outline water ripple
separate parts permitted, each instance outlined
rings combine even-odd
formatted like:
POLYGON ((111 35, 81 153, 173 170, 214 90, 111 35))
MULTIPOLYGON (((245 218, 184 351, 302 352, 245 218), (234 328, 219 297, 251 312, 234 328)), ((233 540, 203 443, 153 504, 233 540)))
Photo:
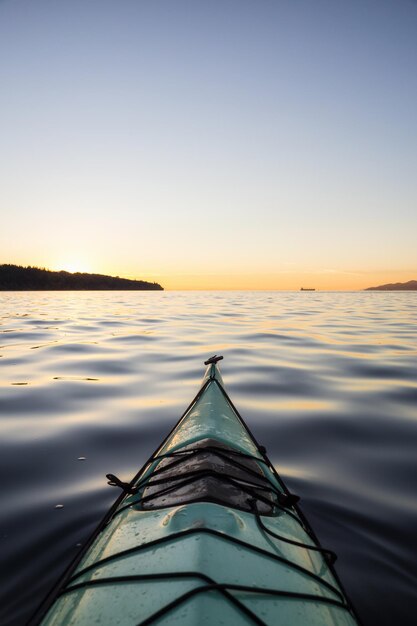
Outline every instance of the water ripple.
POLYGON ((213 353, 225 353, 223 373, 230 394, 259 441, 264 444, 290 488, 302 495, 302 506, 322 542, 339 553, 338 570, 365 624, 414 626, 417 607, 415 588, 417 566, 410 547, 415 542, 417 477, 415 447, 417 423, 417 299, 415 293, 289 293, 270 292, 166 293, 117 292, 55 293, 0 293, 0 471, 8 480, 3 481, 0 532, 5 578, 0 586, 0 623, 5 626, 21 626, 79 548, 117 495, 106 485, 105 474, 111 471, 128 480, 160 442, 195 394, 202 376, 202 361, 213 353))

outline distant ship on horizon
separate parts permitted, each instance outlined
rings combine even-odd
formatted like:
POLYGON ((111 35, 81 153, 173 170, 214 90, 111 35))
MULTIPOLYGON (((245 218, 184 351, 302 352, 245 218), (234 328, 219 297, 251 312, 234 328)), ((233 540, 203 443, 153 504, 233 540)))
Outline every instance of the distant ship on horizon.
POLYGON ((305 288, 301 287, 300 291, 314 291, 317 289, 313 288, 305 288))

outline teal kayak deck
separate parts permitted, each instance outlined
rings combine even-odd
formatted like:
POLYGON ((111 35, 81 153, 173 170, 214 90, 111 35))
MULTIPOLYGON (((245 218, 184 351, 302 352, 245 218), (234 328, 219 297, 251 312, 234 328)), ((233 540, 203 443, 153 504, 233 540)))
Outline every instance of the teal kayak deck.
POLYGON ((358 621, 332 566, 332 553, 320 546, 291 495, 248 429, 225 391, 215 358, 209 363, 202 387, 193 402, 159 448, 129 485, 120 484, 127 492, 117 502, 79 559, 70 569, 40 613, 40 623, 44 626, 88 626, 92 624, 132 626, 149 624, 164 625, 179 624, 186 626, 226 624, 232 626, 255 624, 266 626, 331 625, 354 626, 358 621))

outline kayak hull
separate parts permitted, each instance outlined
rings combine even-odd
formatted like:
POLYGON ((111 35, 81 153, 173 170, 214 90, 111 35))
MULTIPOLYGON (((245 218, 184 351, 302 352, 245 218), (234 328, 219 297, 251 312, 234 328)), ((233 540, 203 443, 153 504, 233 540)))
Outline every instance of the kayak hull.
POLYGON ((88 626, 92 624, 129 626, 151 624, 180 624, 185 626, 224 624, 239 626, 253 624, 275 625, 354 626, 358 621, 330 562, 331 553, 321 548, 282 481, 249 431, 226 393, 216 363, 210 363, 201 389, 181 419, 129 486, 132 493, 127 493, 120 499, 77 563, 70 569, 57 592, 41 615, 42 626, 88 626))

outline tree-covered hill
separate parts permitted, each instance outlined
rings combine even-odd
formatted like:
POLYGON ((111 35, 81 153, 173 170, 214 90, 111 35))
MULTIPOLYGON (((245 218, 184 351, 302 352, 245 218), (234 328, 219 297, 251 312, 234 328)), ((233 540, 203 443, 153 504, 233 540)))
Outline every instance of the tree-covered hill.
POLYGON ((381 291, 412 291, 417 290, 417 280, 411 280, 404 283, 394 283, 386 284, 374 287, 367 288, 366 290, 381 291))
POLYGON ((162 286, 156 282, 152 283, 140 280, 135 280, 98 274, 80 273, 72 273, 64 271, 52 271, 42 268, 29 266, 25 267, 11 264, 2 264, 0 268, 0 291, 31 290, 163 290, 162 286))

